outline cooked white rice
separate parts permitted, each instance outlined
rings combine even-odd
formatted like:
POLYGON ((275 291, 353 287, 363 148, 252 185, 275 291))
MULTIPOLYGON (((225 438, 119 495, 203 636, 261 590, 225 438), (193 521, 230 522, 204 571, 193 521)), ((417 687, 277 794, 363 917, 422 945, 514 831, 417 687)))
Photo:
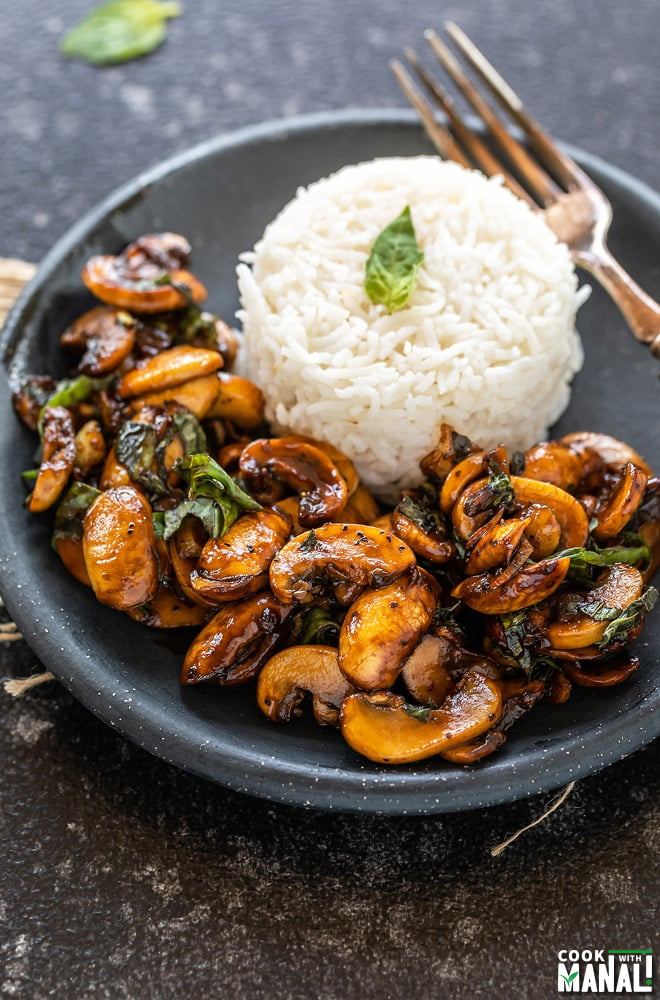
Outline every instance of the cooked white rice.
POLYGON ((299 432, 333 443, 353 459, 365 484, 384 498, 420 480, 418 460, 433 447, 443 420, 488 448, 502 442, 513 449, 523 449, 540 440, 568 404, 570 380, 582 363, 582 351, 573 323, 582 298, 568 251, 537 216, 498 181, 432 157, 378 159, 346 168, 299 191, 266 230, 253 252, 244 255, 238 271, 245 339, 243 369, 265 391, 267 417, 278 433, 299 432), (365 263, 377 235, 409 204, 417 237, 425 258, 406 308, 389 315, 385 307, 372 304, 364 290, 365 263))

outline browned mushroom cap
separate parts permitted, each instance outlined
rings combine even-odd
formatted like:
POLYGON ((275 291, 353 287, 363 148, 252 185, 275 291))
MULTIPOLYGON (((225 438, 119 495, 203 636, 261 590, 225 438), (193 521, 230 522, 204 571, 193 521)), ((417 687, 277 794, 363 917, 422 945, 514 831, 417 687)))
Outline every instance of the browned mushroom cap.
POLYGON ((483 451, 476 451, 468 456, 451 469, 443 483, 440 495, 440 506, 444 513, 450 514, 459 497, 470 484, 484 475, 484 462, 487 453, 483 451))
POLYGON ((451 671, 451 658, 449 654, 449 644, 446 638, 434 635, 425 635, 402 666, 401 677, 407 692, 413 699, 421 704, 432 702, 439 706, 454 689, 455 685, 451 671))
POLYGON ((307 527, 315 527, 337 515, 344 507, 348 498, 346 482, 335 465, 319 448, 295 437, 256 439, 246 446, 241 455, 239 469, 248 490, 264 503, 272 503, 281 497, 280 484, 284 483, 300 494, 301 501, 299 511, 300 522, 307 527))
POLYGON ((118 255, 100 255, 90 258, 82 272, 82 281, 102 301, 119 308, 132 310, 138 313, 154 313, 185 308, 191 299, 198 304, 207 297, 205 286, 188 271, 181 268, 190 260, 190 245, 183 237, 172 233, 143 235, 118 255), (186 293, 177 286, 186 286, 186 293))
POLYGON ((466 436, 457 432, 450 425, 442 423, 438 441, 431 452, 420 461, 420 468, 423 474, 442 483, 451 470, 461 461, 470 454, 481 450, 478 445, 473 444, 466 436))
POLYGON ((75 435, 75 464, 76 476, 85 477, 98 465, 105 460, 106 452, 106 444, 99 424, 95 419, 86 422, 75 435))
POLYGON ((476 577, 468 577, 452 590, 452 596, 460 598, 468 607, 483 614, 505 614, 537 604, 555 591, 561 584, 565 578, 570 565, 570 559, 566 557, 557 559, 550 559, 524 566, 511 577, 506 572, 486 573, 476 577))
POLYGON ((271 657, 260 672, 257 685, 257 703, 264 714, 273 721, 288 722, 294 717, 303 715, 302 703, 307 693, 311 694, 313 714, 321 725, 337 725, 341 701, 355 690, 339 670, 337 650, 327 646, 315 645, 290 646, 271 657))
POLYGON ((557 518, 550 508, 543 504, 533 504, 523 506, 523 513, 529 519, 529 523, 525 529, 525 536, 532 545, 531 559, 538 561, 546 558, 558 550, 561 540, 561 527, 557 518))
POLYGON ((214 403, 208 414, 208 418, 217 418, 231 421, 239 427, 244 428, 255 428, 263 421, 265 404, 262 391, 252 382, 245 378, 226 372, 219 372, 217 377, 219 382, 219 391, 214 403))
POLYGON ((85 313, 66 329, 60 339, 61 345, 67 349, 82 355, 77 366, 79 371, 90 376, 97 377, 115 371, 132 351, 135 343, 137 321, 129 313, 107 306, 98 306, 85 313))
POLYGON ((540 504, 549 508, 557 520, 561 530, 561 543, 564 548, 584 546, 589 534, 589 521, 586 513, 578 500, 559 487, 552 484, 523 477, 512 476, 511 480, 516 502, 523 505, 540 504))
POLYGON ((630 461, 649 476, 653 476, 653 471, 645 460, 629 445, 605 434, 593 432, 578 432, 561 437, 558 443, 568 447, 579 455, 587 448, 599 455, 609 471, 618 472, 630 461))
POLYGON ((639 467, 629 461, 624 467, 615 485, 597 508, 595 516, 597 523, 593 530, 593 536, 597 541, 602 542, 614 537, 622 531, 641 503, 648 480, 647 474, 639 467))
POLYGON ((452 763, 465 766, 469 766, 490 755, 502 746, 506 739, 505 733, 499 730, 491 729, 484 734, 466 743, 441 753, 442 758, 452 763))
POLYGON ((394 535, 369 525, 351 525, 330 523, 292 539, 280 550, 270 566, 270 584, 274 594, 283 604, 309 603, 325 585, 353 584, 359 586, 384 586, 415 565, 415 555, 409 547, 394 535))
POLYGON ((639 570, 626 564, 618 563, 605 569, 598 579, 595 587, 591 591, 563 594, 558 604, 558 617, 547 626, 547 633, 550 644, 555 649, 571 650, 599 644, 609 621, 592 617, 588 611, 593 608, 618 609, 623 610, 640 597, 643 587, 643 579, 639 570))
POLYGON ((162 629, 196 627, 203 625, 208 618, 209 610, 199 604, 190 603, 166 587, 161 587, 149 603, 138 607, 127 609, 127 614, 134 620, 149 627, 162 629))
POLYGON ((43 456, 33 491, 26 503, 31 512, 42 512, 52 506, 60 496, 74 467, 76 454, 73 419, 69 411, 63 407, 46 407, 43 418, 43 456))
POLYGON ((376 762, 392 764, 419 761, 465 743, 489 730, 501 715, 502 699, 498 688, 493 682, 477 671, 469 671, 459 683, 454 693, 450 695, 438 709, 412 709, 401 697, 390 692, 356 693, 345 699, 340 710, 340 729, 347 743, 359 753, 376 762))
POLYGON ((118 486, 103 492, 88 508, 84 521, 83 546, 85 562, 92 588, 99 601, 120 611, 147 603, 154 597, 158 589, 158 563, 155 551, 155 538, 151 508, 141 492, 132 486, 118 486))
POLYGON ((202 348, 181 345, 164 351, 147 360, 124 375, 117 386, 117 394, 122 398, 130 398, 178 386, 191 380, 214 373, 222 364, 222 359, 218 352, 202 348))
POLYGON ((288 517, 274 510, 266 510, 245 512, 221 537, 208 539, 203 548, 196 567, 191 574, 190 581, 193 589, 210 603, 219 604, 240 599, 264 589, 268 582, 268 571, 273 558, 289 537, 291 524, 288 517))
POLYGON ((469 575, 475 575, 486 572, 509 562, 514 554, 531 521, 530 517, 514 518, 502 521, 502 510, 497 515, 471 536, 466 547, 465 558, 465 572, 469 575))
POLYGON ((270 592, 261 592, 242 601, 224 606, 200 632, 191 645, 184 660, 181 677, 181 684, 193 684, 212 680, 222 685, 234 685, 243 683, 255 677, 265 663, 285 639, 289 629, 289 620, 294 607, 281 605, 270 592))
POLYGON ((598 665, 586 666, 583 662, 566 661, 562 664, 562 668, 575 685, 588 687, 608 687, 617 685, 624 682, 638 669, 640 661, 638 657, 626 653, 615 659, 606 661, 598 665))
POLYGON ((524 453, 525 460, 524 473, 524 478, 547 482, 566 490, 572 491, 578 484, 582 477, 582 466, 577 454, 566 446, 554 441, 550 441, 535 445, 524 453))
POLYGON ((380 589, 366 589, 350 607, 342 625, 339 638, 339 666, 344 675, 354 686, 363 690, 375 690, 387 688, 394 684, 405 661, 430 625, 436 606, 436 598, 432 588, 417 569, 413 569, 380 589))

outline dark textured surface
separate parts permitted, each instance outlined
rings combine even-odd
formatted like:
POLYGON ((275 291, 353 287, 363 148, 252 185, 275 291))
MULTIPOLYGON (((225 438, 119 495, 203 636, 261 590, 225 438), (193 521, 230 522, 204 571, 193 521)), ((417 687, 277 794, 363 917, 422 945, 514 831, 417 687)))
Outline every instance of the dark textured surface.
MULTIPOLYGON (((252 801, 185 776, 126 743, 53 685, 13 704, 2 697, 2 835, 5 842, 0 889, 0 995, 34 998, 198 997, 292 998, 546 998, 556 993, 556 952, 559 947, 653 948, 657 925, 657 861, 660 818, 657 745, 580 784, 570 799, 544 825, 529 832, 498 859, 490 859, 489 847, 540 813, 548 799, 437 819, 330 817, 252 801)), ((387 58, 441 17, 452 16, 484 47, 553 132, 658 186, 660 97, 657 46, 660 12, 651 0, 630 5, 566 0, 548 4, 475 0, 439 8, 428 0, 409 6, 390 3, 243 3, 232 8, 207 0, 189 3, 162 50, 142 62, 104 71, 58 60, 57 35, 89 6, 85 0, 49 5, 23 0, 3 7, 1 51, 3 166, 0 184, 3 253, 38 259, 61 233, 103 194, 161 157, 216 132, 266 118, 327 107, 402 104, 386 65, 387 58)), ((1 674, 18 674, 37 669, 33 655, 21 642, 0 644, 1 674)))

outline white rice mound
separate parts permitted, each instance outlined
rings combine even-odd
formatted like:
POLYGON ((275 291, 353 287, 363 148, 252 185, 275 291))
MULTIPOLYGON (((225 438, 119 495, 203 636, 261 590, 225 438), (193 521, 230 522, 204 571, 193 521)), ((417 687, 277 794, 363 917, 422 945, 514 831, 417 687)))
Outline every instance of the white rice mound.
POLYGON ((261 387, 266 397, 266 415, 276 433, 302 433, 334 444, 353 460, 366 486, 384 499, 421 480, 418 462, 436 443, 441 422, 447 422, 486 448, 500 443, 521 450, 542 439, 569 402, 569 381, 582 364, 582 350, 575 326, 575 313, 588 292, 580 292, 567 248, 559 243, 540 217, 495 180, 434 157, 384 158, 347 167, 303 189, 276 217, 252 252, 244 254, 238 272, 244 340, 242 371, 261 387), (365 264, 376 237, 409 204, 417 238, 425 257, 406 307, 391 314, 368 299, 364 287, 365 264))

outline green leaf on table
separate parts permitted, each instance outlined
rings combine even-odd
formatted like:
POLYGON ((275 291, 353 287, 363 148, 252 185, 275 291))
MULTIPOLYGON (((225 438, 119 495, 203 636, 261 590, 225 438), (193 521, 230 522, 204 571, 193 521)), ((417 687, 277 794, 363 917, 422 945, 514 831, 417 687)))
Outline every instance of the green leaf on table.
POLYGON ((369 299, 375 304, 384 304, 390 313, 401 309, 406 305, 413 289, 418 270, 425 257, 418 245, 409 206, 406 206, 402 213, 379 234, 372 248, 366 264, 364 286, 369 299))
POLYGON ((85 18, 67 32, 60 44, 62 55, 83 60, 96 65, 119 63, 138 58, 151 52, 161 45, 166 36, 166 21, 179 15, 182 9, 177 2, 161 2, 157 0, 109 0, 91 11, 85 18))

